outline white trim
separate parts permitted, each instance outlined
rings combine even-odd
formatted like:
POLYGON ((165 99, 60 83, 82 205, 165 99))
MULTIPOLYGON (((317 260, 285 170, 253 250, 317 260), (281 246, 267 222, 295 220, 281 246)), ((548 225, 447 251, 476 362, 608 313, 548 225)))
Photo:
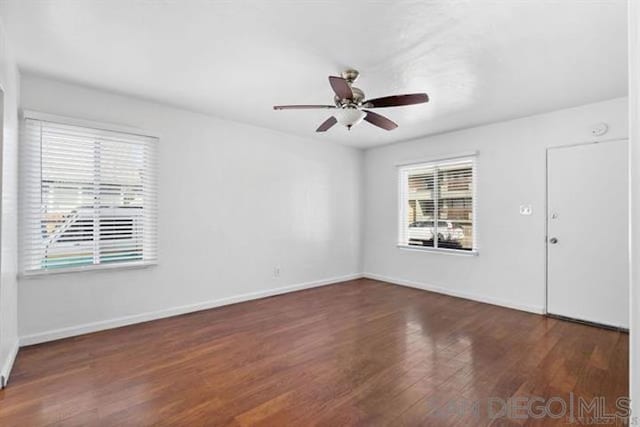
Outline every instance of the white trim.
POLYGON ((624 141, 628 141, 630 139, 627 137, 615 137, 617 138, 612 138, 597 140, 591 140, 578 142, 574 142, 569 144, 554 145, 546 148, 547 151, 554 149, 572 148, 578 146, 596 144, 612 142, 624 141))
POLYGON ((631 401, 631 413, 634 418, 640 413, 640 270, 638 266, 640 262, 640 223, 637 216, 640 212, 640 74, 640 3, 636 0, 628 0, 628 24, 629 38, 628 42, 629 62, 629 137, 630 141, 629 150, 630 182, 630 212, 629 216, 630 230, 629 244, 630 290, 629 302, 630 308, 630 328, 629 347, 630 353, 629 390, 631 401))
POLYGON ((20 341, 16 340, 13 347, 4 363, 0 372, 0 379, 1 381, 0 388, 4 388, 8 383, 13 366, 19 350, 19 342, 20 341))
POLYGON ((112 263, 114 264, 95 264, 84 266, 54 269, 31 270, 24 272, 20 272, 17 276, 21 279, 34 279, 54 275, 74 274, 81 272, 93 272, 113 270, 144 269, 154 267, 158 265, 158 260, 149 260, 151 261, 112 263))
MULTIPOLYGON (((4 167, 4 159, 5 131, 4 133, 6 122, 6 93, 4 85, 0 81, 0 100, 2 101, 0 107, 0 192, 3 187, 4 167)), ((8 359, 4 362, 0 368, 0 389, 4 388, 7 381, 8 383, 9 375, 15 358, 15 354, 12 358, 10 352, 8 359)), ((0 203, 0 232, 2 229, 3 207, 4 203, 0 203)), ((2 328, 0 328, 0 352, 1 354, 2 344, 6 338, 3 338, 2 328)), ((0 265, 2 265, 2 260, 3 256, 0 252, 0 265)), ((0 284, 0 290, 4 287, 0 284)), ((18 327, 14 324, 14 329, 18 327)), ((0 317, 0 323, 3 321, 0 317)), ((20 137, 18 132, 17 138, 20 137)), ((19 343, 15 343, 16 347, 19 343)), ((0 304, 2 301, 0 297, 0 304)), ((15 351, 17 354, 17 349, 15 351)))
POLYGON ((439 253, 450 255, 465 256, 478 256, 479 252, 475 249, 470 251, 466 250, 457 249, 439 248, 424 246, 397 244, 397 248, 405 250, 414 251, 430 252, 439 253))
POLYGON ((544 308, 541 306, 516 303, 501 299, 491 297, 487 297, 467 292, 457 291, 442 287, 408 280, 389 277, 372 273, 365 273, 362 275, 366 278, 387 282, 392 284, 414 288, 451 296, 504 307, 537 314, 544 314, 544 308))
POLYGON ((435 163, 453 160, 475 157, 479 155, 479 151, 471 151, 449 155, 437 156, 426 158, 415 159, 397 162, 395 166, 399 167, 430 163, 435 163))
POLYGON ((26 346, 95 332, 153 320, 209 309, 226 305, 238 303, 286 293, 323 286, 347 281, 362 278, 361 273, 347 275, 282 287, 242 294, 224 298, 149 312, 95 322, 28 335, 20 337, 20 346, 26 346))
POLYGON ((22 110, 21 115, 21 119, 32 119, 60 124, 90 128, 94 129, 118 132, 130 134, 139 136, 156 138, 159 139, 160 137, 158 133, 129 126, 110 123, 101 122, 82 119, 46 113, 30 110, 22 110))

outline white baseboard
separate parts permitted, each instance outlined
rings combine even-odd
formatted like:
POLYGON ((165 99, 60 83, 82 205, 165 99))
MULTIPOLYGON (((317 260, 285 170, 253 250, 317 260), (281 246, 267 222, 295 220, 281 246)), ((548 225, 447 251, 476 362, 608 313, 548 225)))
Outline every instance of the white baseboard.
MULTIPOLYGON (((370 273, 356 273, 317 281, 309 282, 277 288, 192 304, 175 307, 157 311, 149 312, 75 326, 22 336, 19 342, 20 346, 26 346, 90 333, 168 317, 199 311, 222 306, 286 293, 343 282, 364 277, 390 283, 434 292, 447 295, 510 308, 538 314, 544 314, 544 307, 520 304, 504 300, 464 292, 454 291, 446 288, 370 273)), ((13 358, 5 363, 10 368, 13 363, 13 358)), ((5 371, 3 366, 3 376, 5 371)))
POLYGON ((0 372, 0 388, 5 388, 9 380, 10 374, 16 358, 19 350, 19 342, 20 341, 16 340, 10 352, 7 357, 2 366, 2 370, 0 372))
POLYGON ((522 304, 500 299, 464 292, 457 291, 437 286, 401 279, 370 273, 363 273, 363 277, 403 286, 429 291, 446 295, 504 307, 539 314, 544 314, 544 307, 539 306, 522 304))
POLYGON ((85 334, 129 325, 213 308, 236 303, 302 290, 363 278, 362 274, 358 273, 315 281, 249 293, 198 303, 169 308, 157 311, 144 313, 64 328, 28 335, 20 337, 20 346, 26 346, 85 334))

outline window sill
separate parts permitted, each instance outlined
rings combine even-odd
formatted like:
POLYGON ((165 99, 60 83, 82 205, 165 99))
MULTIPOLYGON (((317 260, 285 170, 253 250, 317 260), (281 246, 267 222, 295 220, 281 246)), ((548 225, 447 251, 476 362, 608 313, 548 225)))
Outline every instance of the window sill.
POLYGON ((397 248, 404 250, 413 251, 430 252, 449 255, 460 256, 467 256, 465 257, 474 256, 478 256, 479 254, 477 250, 471 250, 471 251, 456 249, 436 248, 432 247, 420 246, 397 244, 397 248))
POLYGON ((61 275, 92 272, 116 271, 136 269, 143 269, 153 267, 158 265, 158 261, 148 261, 146 262, 132 263, 117 265, 118 264, 98 265, 94 265, 83 267, 76 267, 47 270, 39 270, 24 272, 19 274, 18 277, 27 279, 44 277, 54 275, 61 275))

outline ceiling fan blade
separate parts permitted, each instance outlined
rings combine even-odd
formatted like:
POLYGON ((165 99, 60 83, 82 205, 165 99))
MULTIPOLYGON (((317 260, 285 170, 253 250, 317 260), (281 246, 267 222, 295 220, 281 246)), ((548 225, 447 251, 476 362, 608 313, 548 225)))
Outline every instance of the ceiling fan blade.
POLYGON ((337 107, 334 105, 277 105, 272 107, 275 110, 296 109, 334 109, 337 107))
POLYGON ((333 116, 331 116, 319 126, 316 130, 316 132, 325 132, 337 123, 337 119, 333 116))
POLYGON ((364 120, 376 126, 389 131, 394 129, 398 127, 396 123, 385 117, 381 115, 367 110, 362 110, 367 113, 364 120))
POLYGON ((350 86, 344 78, 335 76, 329 76, 329 81, 332 88, 336 95, 341 99, 353 99, 353 93, 350 86))
POLYGON ((410 105, 416 104, 425 103, 429 101, 429 96, 425 93, 419 93, 415 94, 397 95, 378 98, 365 101, 364 106, 367 108, 375 108, 392 107, 410 105))

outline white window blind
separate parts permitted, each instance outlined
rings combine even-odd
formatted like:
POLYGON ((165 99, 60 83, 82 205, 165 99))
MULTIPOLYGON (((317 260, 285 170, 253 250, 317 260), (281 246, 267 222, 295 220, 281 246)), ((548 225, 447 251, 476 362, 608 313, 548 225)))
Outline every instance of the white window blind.
POLYGON ((475 201, 475 158, 461 158, 453 160, 408 165, 399 167, 400 202, 399 211, 399 246, 405 246, 471 252, 477 249, 475 234, 475 201))
POLYGON ((21 151, 21 263, 24 274, 44 272, 100 268, 107 266, 123 266, 151 264, 157 262, 157 138, 107 130, 65 124, 31 118, 25 118, 21 151))

